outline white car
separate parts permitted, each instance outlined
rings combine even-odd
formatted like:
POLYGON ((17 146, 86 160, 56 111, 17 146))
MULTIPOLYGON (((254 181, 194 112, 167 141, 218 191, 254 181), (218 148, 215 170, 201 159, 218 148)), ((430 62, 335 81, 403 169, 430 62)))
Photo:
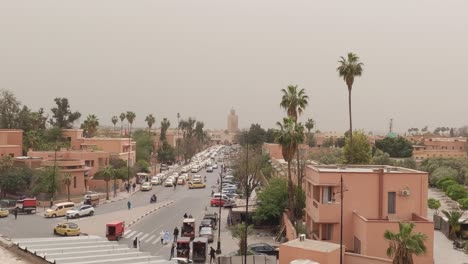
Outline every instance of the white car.
POLYGON ((218 168, 218 164, 216 163, 215 162, 212 166, 213 169, 217 169, 218 168))
POLYGON ((151 178, 151 183, 152 185, 156 185, 160 184, 160 178, 157 176, 155 176, 151 178))
POLYGON ((174 183, 172 179, 168 179, 164 182, 164 186, 167 187, 173 187, 174 185, 173 186, 174 183))
POLYGON ((94 213, 94 208, 90 205, 83 205, 79 206, 67 211, 66 213, 66 217, 69 218, 78 218, 84 216, 92 216, 94 213))
POLYGON ((140 188, 141 191, 148 191, 152 190, 152 184, 148 183, 150 182, 146 182, 142 184, 140 188))
POLYGON ((213 167, 212 166, 208 166, 206 170, 206 172, 213 172, 213 167))

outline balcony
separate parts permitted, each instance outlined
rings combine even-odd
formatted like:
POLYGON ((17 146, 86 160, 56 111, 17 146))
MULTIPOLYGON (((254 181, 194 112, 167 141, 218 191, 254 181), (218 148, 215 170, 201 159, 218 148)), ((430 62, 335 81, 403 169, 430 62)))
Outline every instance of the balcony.
POLYGON ((312 206, 308 206, 307 209, 312 217, 313 221, 317 223, 339 223, 340 219, 340 204, 338 203, 333 202, 325 203, 324 204, 314 199, 312 199, 312 206))

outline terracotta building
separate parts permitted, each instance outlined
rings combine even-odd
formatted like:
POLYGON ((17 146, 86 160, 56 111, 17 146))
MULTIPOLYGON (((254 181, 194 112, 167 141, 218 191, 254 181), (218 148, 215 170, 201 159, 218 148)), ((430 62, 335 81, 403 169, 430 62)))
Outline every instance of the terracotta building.
POLYGON ((340 242, 340 178, 343 177, 343 227, 343 242, 346 250, 358 254, 385 259, 388 243, 383 236, 386 229, 397 233, 399 221, 412 222, 416 224, 414 231, 423 233, 427 235, 425 243, 427 247, 427 254, 413 258, 416 264, 433 263, 433 223, 425 218, 427 216, 428 176, 426 172, 388 166, 334 166, 308 165, 306 169, 305 185, 306 199, 306 222, 307 238, 335 243, 340 242))
POLYGON ((423 160, 428 158, 439 157, 467 157, 467 150, 468 146, 466 138, 458 137, 460 138, 441 138, 423 137, 419 139, 419 140, 417 145, 413 145, 413 156, 417 162, 421 162, 423 160))
POLYGON ((227 129, 229 133, 234 133, 238 132, 239 128, 238 127, 238 117, 236 114, 234 109, 231 109, 229 114, 227 117, 227 129))
POLYGON ((22 155, 23 147, 23 142, 22 144, 23 136, 23 130, 13 129, 0 129, 0 157, 3 156, 8 156, 8 155, 12 157, 20 156, 22 155))

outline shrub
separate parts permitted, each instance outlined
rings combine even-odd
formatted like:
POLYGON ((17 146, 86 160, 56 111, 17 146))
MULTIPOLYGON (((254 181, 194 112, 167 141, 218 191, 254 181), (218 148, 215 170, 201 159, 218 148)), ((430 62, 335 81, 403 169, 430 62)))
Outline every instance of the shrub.
POLYGON ((442 185, 443 182, 451 180, 454 181, 456 181, 455 178, 454 178, 450 176, 446 176, 442 178, 437 181, 436 186, 441 189, 443 189, 441 185, 442 185))
POLYGON ((439 185, 441 185, 441 189, 445 192, 447 192, 448 187, 452 186, 453 185, 458 185, 458 183, 454 180, 448 180, 443 182, 439 185))
POLYGON ((458 184, 454 185, 450 185, 447 189, 446 194, 453 200, 457 201, 463 198, 467 198, 467 194, 463 186, 458 184))
POLYGON ((454 178, 454 179, 458 177, 458 171, 450 167, 441 166, 443 167, 439 167, 433 171, 430 175, 429 179, 432 186, 435 186, 437 182, 441 179, 446 177, 450 177, 454 178))
POLYGON ((441 206, 441 204, 439 200, 433 198, 429 198, 428 201, 428 207, 431 209, 436 210, 436 215, 438 212, 438 210, 441 206))
POLYGON ((468 196, 467 198, 463 198, 458 200, 459 206, 461 210, 468 210, 468 196))

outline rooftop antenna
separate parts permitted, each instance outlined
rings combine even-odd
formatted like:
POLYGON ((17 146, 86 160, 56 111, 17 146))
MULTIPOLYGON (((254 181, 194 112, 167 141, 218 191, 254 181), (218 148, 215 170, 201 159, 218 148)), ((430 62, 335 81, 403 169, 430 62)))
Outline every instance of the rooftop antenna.
POLYGON ((389 133, 392 133, 393 131, 393 118, 391 118, 389 124, 389 133))

